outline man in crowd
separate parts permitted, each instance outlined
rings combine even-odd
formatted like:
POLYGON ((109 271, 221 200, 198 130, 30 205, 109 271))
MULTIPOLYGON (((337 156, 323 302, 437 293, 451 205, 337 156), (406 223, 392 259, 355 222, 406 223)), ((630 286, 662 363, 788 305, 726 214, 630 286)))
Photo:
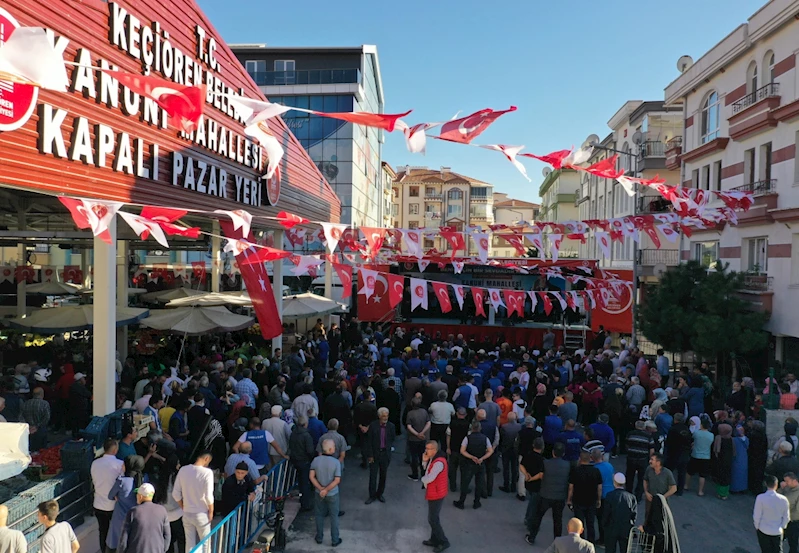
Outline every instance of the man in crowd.
POLYGON ((389 422, 389 409, 381 408, 377 410, 378 420, 372 422, 368 427, 363 445, 370 473, 369 482, 369 497, 365 503, 370 504, 378 499, 382 504, 386 501, 384 495, 388 467, 390 463, 391 452, 396 435, 396 429, 393 423, 389 422))
POLYGON ((271 433, 261 429, 261 423, 260 419, 256 417, 252 417, 248 422, 249 430, 243 433, 233 447, 233 451, 238 451, 240 445, 246 441, 252 445, 252 451, 250 455, 261 473, 265 473, 269 468, 270 462, 270 448, 274 448, 278 455, 288 460, 288 457, 276 442, 271 433))
POLYGON ((248 467, 248 472, 254 481, 261 477, 260 472, 255 462, 251 456, 252 447, 251 443, 246 441, 239 444, 238 451, 231 453, 225 464, 223 472, 226 478, 234 475, 236 468, 243 463, 248 467))
POLYGON ((691 455, 692 437, 690 430, 684 422, 685 418, 682 412, 673 415, 673 425, 669 430, 665 439, 666 467, 674 473, 677 481, 677 490, 676 495, 681 496, 683 491, 688 463, 691 455))
POLYGON ((780 481, 786 473, 791 472, 795 474, 799 474, 799 460, 795 455, 793 444, 788 441, 781 441, 778 447, 779 457, 766 467, 766 474, 774 475, 780 481))
POLYGON ((311 463, 315 456, 315 452, 313 444, 313 440, 307 429, 308 421, 307 417, 303 416, 298 416, 295 421, 295 426, 289 440, 289 457, 297 472, 298 485, 301 496, 301 512, 310 512, 313 508, 313 497, 311 494, 310 467, 311 463))
POLYGON ((544 443, 542 438, 538 437, 533 442, 533 446, 532 451, 523 453, 521 462, 519 469, 524 478, 528 503, 524 520, 527 529, 527 533, 525 539, 528 544, 533 545, 536 526, 535 526, 542 480, 545 473, 545 467, 543 455, 544 443))
POLYGON ((643 497, 644 490, 643 486, 644 474, 646 470, 649 459, 654 452, 654 441, 652 435, 645 431, 645 423, 641 420, 635 421, 635 429, 627 433, 626 442, 627 457, 626 464, 626 491, 633 492, 634 483, 636 500, 640 502, 643 497), (636 475, 638 479, 636 483, 636 475))
POLYGON ((122 475, 124 465, 122 460, 117 459, 118 442, 112 438, 107 438, 104 443, 104 455, 93 462, 90 470, 94 491, 93 507, 98 526, 100 548, 102 553, 106 551, 106 540, 116 501, 109 498, 109 494, 118 477, 122 475))
POLYGON ((429 540, 423 541, 423 545, 432 546, 434 553, 440 553, 451 546, 440 523, 440 513, 447 494, 448 476, 447 457, 441 454, 439 442, 431 440, 426 443, 422 462, 424 471, 421 481, 425 489, 425 496, 428 506, 428 522, 431 527, 431 536, 429 540))
POLYGON ((508 414, 508 422, 504 424, 500 427, 500 437, 499 448, 502 460, 503 478, 503 486, 499 486, 499 490, 510 494, 513 490, 512 486, 516 483, 519 477, 519 461, 518 457, 519 453, 517 439, 522 426, 517 420, 516 414, 512 412, 508 414))
POLYGON ((568 496, 571 466, 569 462, 563 459, 564 447, 562 443, 558 443, 553 446, 552 458, 544 460, 544 475, 541 485, 537 510, 532 529, 529 542, 534 542, 545 514, 551 507, 552 511, 554 537, 562 536, 562 515, 568 496))
POLYGON ((753 520, 757 533, 758 542, 762 553, 782 553, 782 546, 783 534, 790 521, 790 507, 789 500, 784 496, 777 493, 778 479, 770 474, 765 476, 764 481, 766 488, 765 492, 757 496, 753 512, 753 520))
POLYGON ((332 440, 335 446, 335 450, 333 456, 340 462, 342 473, 344 470, 344 461, 346 456, 346 452, 349 448, 346 439, 338 432, 339 424, 338 420, 332 417, 327 424, 328 431, 322 435, 317 446, 317 454, 324 454, 323 447, 323 442, 326 440, 332 440))
POLYGON ((190 551, 204 538, 210 533, 214 510, 214 473, 208 466, 212 460, 212 455, 207 452, 202 452, 193 464, 181 467, 175 479, 172 495, 175 500, 183 511, 183 524, 186 542, 186 550, 190 551))
POLYGON ((671 471, 663 466, 663 457, 658 453, 653 453, 650 458, 649 466, 646 470, 644 477, 644 489, 646 500, 646 512, 648 513, 654 496, 659 494, 667 498, 676 493, 677 487, 674 477, 671 471))
POLYGON ((406 417, 406 429, 408 434, 407 445, 410 451, 411 465, 411 473, 407 477, 413 481, 418 481, 421 468, 422 459, 431 424, 429 416, 427 412, 422 406, 422 402, 420 398, 414 397, 411 403, 410 410, 406 417))
POLYGON ((431 426, 430 433, 430 439, 438 441, 441 449, 446 446, 446 432, 452 420, 452 416, 455 415, 455 410, 452 404, 447 401, 448 397, 448 390, 439 390, 437 396, 437 400, 430 405, 429 409, 431 426))
POLYGON ((469 492, 469 487, 473 477, 476 481, 473 508, 477 509, 481 507, 481 498, 485 492, 485 461, 490 458, 493 453, 493 448, 490 441, 482 432, 480 421, 475 420, 471 423, 469 435, 464 438, 460 445, 460 454, 463 460, 463 464, 461 468, 461 481, 460 498, 452 503, 459 509, 464 509, 465 500, 469 492))
POLYGON ((342 543, 339 533, 339 526, 338 517, 344 514, 340 509, 339 486, 341 479, 341 464, 335 456, 336 446, 333 440, 326 439, 321 442, 322 454, 314 459, 310 466, 310 481, 315 490, 315 500, 316 540, 317 544, 322 544, 324 533, 324 521, 326 516, 330 516, 331 522, 331 531, 332 547, 336 547, 342 543))
POLYGON ((136 491, 138 505, 134 507, 127 513, 122 528, 117 553, 162 553, 168 550, 171 540, 171 528, 165 507, 152 502, 155 490, 152 484, 144 483, 136 491))
POLYGON ((452 419, 446 434, 446 451, 449 461, 448 468, 450 487, 450 491, 454 492, 457 491, 457 480, 458 468, 461 467, 461 479, 463 479, 463 473, 464 459, 460 453, 460 445, 468 434, 470 425, 467 419, 467 412, 465 407, 459 407, 456 412, 456 417, 452 419))
POLYGON ((54 500, 49 500, 39 504, 37 510, 37 515, 38 521, 45 529, 44 533, 41 539, 41 547, 40 551, 43 553, 77 553, 80 547, 80 543, 75 535, 74 530, 68 522, 56 522, 60 511, 58 502, 54 500))
POLYGON ((595 553, 594 545, 591 542, 581 538, 583 531, 583 524, 579 518, 571 518, 567 524, 568 536, 556 537, 545 553, 595 553))
POLYGON ((476 420, 480 421, 481 428, 481 432, 489 439, 493 452, 486 462, 485 470, 486 476, 486 487, 484 497, 491 497, 493 493, 494 475, 498 456, 496 452, 499 444, 499 430, 496 422, 499 417, 493 418, 487 418, 486 410, 478 409, 476 413, 476 420))
POLYGON ((32 452, 38 451, 47 446, 48 434, 47 429, 51 414, 50 405, 44 398, 44 390, 40 387, 36 387, 32 393, 32 398, 28 400, 22 405, 21 412, 22 420, 29 425, 29 451, 32 452))
POLYGON ((8 508, 4 505, 0 505, 0 551, 7 553, 27 553, 28 547, 24 534, 18 530, 12 530, 7 527, 8 515, 9 515, 8 508))
POLYGON ((567 505, 573 508, 576 517, 582 521, 586 528, 586 538, 589 542, 594 543, 594 522, 597 511, 601 506, 602 480, 601 474, 597 468, 591 465, 590 454, 584 451, 580 453, 579 466, 572 468, 569 479, 569 489, 567 501, 567 505))
POLYGON ((270 412, 270 418, 263 420, 261 424, 261 429, 272 436, 273 440, 269 445, 269 454, 271 465, 274 466, 286 457, 282 454, 288 450, 291 427, 287 422, 281 419, 283 408, 279 405, 272 405, 270 412))
POLYGON ((619 472, 614 474, 613 478, 614 490, 608 493, 603 500, 602 507, 601 526, 604 530, 605 553, 627 553, 629 535, 630 531, 635 525, 637 513, 637 502, 634 495, 624 489, 626 481, 625 475, 619 472))
POLYGON ((790 521, 784 532, 784 539, 788 544, 789 549, 788 553, 799 553, 799 482, 795 473, 789 472, 784 475, 782 485, 779 493, 788 499, 790 510, 790 521))

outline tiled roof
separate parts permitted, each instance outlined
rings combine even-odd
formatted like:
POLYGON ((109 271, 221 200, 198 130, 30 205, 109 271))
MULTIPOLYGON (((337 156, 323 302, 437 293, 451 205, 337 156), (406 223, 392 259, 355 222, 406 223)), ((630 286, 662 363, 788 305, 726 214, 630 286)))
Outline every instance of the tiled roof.
POLYGON ((440 182, 445 184, 450 183, 466 183, 475 185, 494 186, 480 180, 447 170, 445 171, 420 168, 412 168, 407 172, 404 166, 399 166, 394 183, 409 183, 440 182))
POLYGON ((537 208, 541 205, 533 203, 520 200, 510 199, 503 201, 494 203, 494 207, 511 207, 532 208, 537 208))

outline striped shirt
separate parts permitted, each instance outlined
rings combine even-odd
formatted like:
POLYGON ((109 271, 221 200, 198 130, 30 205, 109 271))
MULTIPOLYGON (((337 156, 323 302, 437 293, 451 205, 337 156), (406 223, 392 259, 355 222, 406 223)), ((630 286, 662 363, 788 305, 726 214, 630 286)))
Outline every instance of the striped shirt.
POLYGON ((50 420, 51 412, 49 403, 42 399, 35 398, 25 402, 21 409, 22 419, 31 426, 42 428, 46 426, 50 420))
POLYGON ((650 450, 654 448, 654 442, 652 435, 642 430, 633 430, 627 435, 626 444, 628 459, 638 461, 649 460, 650 450))
POLYGON ((244 378, 235 385, 235 390, 236 394, 243 398, 244 394, 248 396, 248 401, 247 405, 252 408, 255 408, 256 404, 256 399, 258 396, 258 388, 252 380, 248 378, 244 378))

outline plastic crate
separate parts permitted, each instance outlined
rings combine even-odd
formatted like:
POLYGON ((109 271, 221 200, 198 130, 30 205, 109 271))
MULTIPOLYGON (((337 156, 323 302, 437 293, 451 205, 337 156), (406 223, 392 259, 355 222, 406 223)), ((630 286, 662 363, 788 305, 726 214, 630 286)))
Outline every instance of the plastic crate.
POLYGON ((122 431, 123 427, 128 426, 133 427, 133 416, 134 412, 133 409, 120 409, 107 416, 109 420, 108 437, 119 439, 122 439, 122 431))
POLYGON ((60 479, 56 477, 38 484, 32 488, 21 493, 20 496, 29 498, 34 508, 44 501, 49 501, 57 496, 57 491, 60 487, 61 483, 60 479))
POLYGON ((75 471, 79 472, 81 477, 89 477, 91 465, 95 458, 95 454, 93 442, 85 441, 80 441, 76 442, 68 442, 62 447, 61 452, 62 470, 67 471, 75 471))
POLYGON ((45 527, 39 523, 24 533, 27 543, 30 544, 34 541, 38 539, 43 535, 45 531, 45 527))
POLYGON ((19 495, 4 503, 9 512, 8 519, 8 526, 13 529, 22 531, 26 530, 38 522, 36 517, 30 517, 21 522, 20 520, 37 508, 37 504, 33 504, 30 497, 19 495))
POLYGON ((92 441, 96 447, 102 447, 105 441, 109 436, 110 424, 110 419, 107 415, 106 417, 93 417, 92 419, 85 429, 80 430, 79 434, 84 439, 92 441))

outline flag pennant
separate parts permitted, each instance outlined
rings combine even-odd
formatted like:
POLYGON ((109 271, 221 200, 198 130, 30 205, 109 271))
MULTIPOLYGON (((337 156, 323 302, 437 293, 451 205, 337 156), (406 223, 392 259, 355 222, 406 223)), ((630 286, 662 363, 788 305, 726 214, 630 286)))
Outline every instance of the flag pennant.
POLYGON ((423 279, 412 278, 410 279, 411 299, 411 311, 414 311, 418 307, 422 307, 422 309, 427 310, 428 308, 428 298, 427 281, 423 279))
POLYGON ((526 249, 523 243, 523 236, 516 233, 510 234, 499 234, 497 235, 514 247, 517 253, 517 255, 522 256, 526 254, 526 249))
POLYGON ((264 121, 283 114, 292 109, 292 108, 283 105, 245 97, 232 93, 224 94, 233 106, 237 114, 244 120, 246 125, 250 125, 262 121, 264 121))
POLYGON ((426 136, 425 131, 441 125, 441 122, 435 123, 421 123, 409 127, 402 119, 396 121, 395 128, 402 131, 405 138, 406 146, 409 152, 416 153, 426 154, 426 136))
POLYGON ((516 106, 511 106, 508 110, 498 111, 491 109, 484 109, 462 118, 452 120, 443 124, 438 139, 459 143, 468 144, 488 128, 496 119, 505 114, 516 110, 516 106))
POLYGON ((285 228, 290 229, 299 224, 308 224, 309 220, 294 214, 284 211, 280 211, 277 215, 277 219, 280 224, 285 228))
POLYGON ((227 215, 231 220, 233 224, 233 230, 239 232, 243 236, 249 236, 251 227, 252 216, 249 212, 242 210, 235 210, 231 211, 223 210, 215 210, 214 213, 227 215))
POLYGON ((538 302, 537 297, 537 295, 535 291, 527 291, 527 294, 531 300, 532 304, 532 305, 531 309, 533 314, 535 314, 536 308, 538 302))
POLYGON ((350 265, 337 263, 332 263, 333 268, 338 276, 342 287, 342 300, 351 297, 352 293, 352 269, 350 265))
POLYGON ((402 301, 404 293, 404 283, 405 279, 404 276, 386 273, 386 277, 389 295, 389 304, 392 309, 395 308, 402 301))
POLYGON ((497 313, 500 306, 507 308, 500 295, 500 291, 496 289, 492 289, 488 288, 489 299, 493 308, 497 313))
POLYGON ((610 259, 610 236, 608 232, 596 230, 595 229, 594 234, 598 246, 599 246, 605 259, 610 259))
POLYGON ((82 284, 84 277, 83 272, 79 266, 73 265, 65 265, 61 275, 62 275, 62 282, 70 282, 76 284, 82 284))
POLYGON ((360 294, 365 295, 368 300, 374 293, 377 276, 377 271, 369 269, 361 268, 359 270, 360 275, 359 276, 362 287, 357 293, 360 294))
POLYGON ((555 292, 549 292, 548 294, 553 296, 558 302, 560 306, 562 311, 565 311, 567 307, 567 303, 562 294, 563 293, 555 292))
POLYGON ((321 224, 327 246, 329 252, 334 252, 345 231, 348 227, 344 224, 338 224, 326 222, 322 222, 321 224))
POLYGON ((576 312, 577 308, 577 301, 578 297, 576 291, 570 291, 566 293, 566 302, 568 306, 571 310, 576 312))
POLYGON ((560 169, 563 167, 563 163, 566 158, 571 152, 571 150, 561 150, 540 156, 530 153, 520 153, 519 156, 532 158, 550 164, 555 169, 560 169))
POLYGON ((386 231, 386 228, 372 227, 360 227, 361 232, 364 234, 367 244, 368 257, 374 258, 382 247, 386 231))
POLYGON ((143 206, 140 216, 144 218, 160 223, 173 223, 177 221, 181 218, 187 215, 188 211, 179 209, 156 206, 143 206))
POLYGON ((290 270, 295 277, 299 277, 308 274, 310 268, 319 266, 324 263, 324 261, 315 256, 301 255, 295 264, 295 267, 290 269, 290 270))
POLYGON ((420 259, 417 261, 418 267, 420 272, 424 272, 427 267, 428 267, 430 262, 427 260, 420 259))
POLYGON ((148 75, 143 75, 107 69, 101 69, 107 74, 132 91, 155 101, 157 105, 167 112, 169 125, 186 132, 192 132, 196 127, 202 114, 206 99, 206 92, 205 85, 199 86, 184 86, 171 81, 148 75))
POLYGON ((307 233, 307 229, 301 228, 296 229, 287 229, 284 233, 284 246, 287 242, 289 248, 294 249, 303 245, 305 241, 305 237, 307 233))
POLYGON ((536 233, 528 233, 524 235, 527 239, 537 251, 540 261, 546 261, 546 255, 541 234, 540 231, 536 233))
POLYGON ((414 257, 419 258, 423 255, 421 243, 421 232, 417 230, 403 229, 402 232, 403 241, 408 255, 414 257))
POLYGON ((587 291, 585 290, 581 292, 581 293, 587 306, 590 305, 591 310, 596 308, 596 302, 593 291, 587 291))
POLYGON ((718 198, 722 200, 725 204, 725 205, 731 209, 741 209, 744 211, 748 211, 753 202, 753 192, 743 191, 727 191, 723 192, 717 191, 719 192, 714 192, 718 198))
POLYGON ((553 305, 547 293, 545 292, 538 292, 543 304, 544 311, 547 316, 552 312, 553 305))
POLYGON ((268 160, 267 171, 263 176, 267 179, 272 179, 278 171, 279 164, 285 153, 283 148, 278 140, 271 131, 266 121, 261 121, 248 125, 244 130, 244 134, 255 139, 267 154, 268 160))
POLYGON ((624 170, 615 170, 619 155, 614 153, 614 155, 591 165, 581 170, 590 174, 607 179, 617 179, 626 173, 624 170))
POLYGON ((463 309, 465 298, 465 287, 461 285, 453 285, 452 286, 455 293, 456 301, 457 299, 459 307, 462 311, 463 309))
MULTIPOLYGON (((254 253, 249 253, 246 259, 238 261, 239 264, 258 263, 270 262, 286 258, 291 256, 291 252, 286 251, 265 246, 257 246, 254 253)), ((243 251, 254 245, 248 243, 247 241, 237 241, 243 243, 231 246, 237 251, 239 250, 243 251)))
POLYGON ((19 27, 15 29, 6 27, 4 41, 0 43, 0 79, 12 83, 34 86, 59 92, 67 92, 69 81, 62 55, 54 47, 52 43, 47 37, 46 29, 35 27, 19 27))
POLYGON ((553 262, 557 262, 563 238, 563 234, 549 234, 550 246, 550 251, 552 258, 553 262))
POLYGON ((398 114, 381 114, 366 112, 321 112, 312 110, 297 108, 292 108, 293 110, 305 112, 318 116, 336 119, 364 126, 382 129, 391 132, 397 127, 397 123, 399 119, 410 114, 412 110, 398 114))
POLYGON ((142 240, 146 240, 151 235, 160 244, 165 248, 169 249, 169 245, 162 228, 159 223, 145 218, 141 216, 119 211, 118 213, 142 240))
POLYGON ((461 274, 465 265, 464 262, 454 261, 452 261, 453 268, 454 272, 454 274, 461 274))
POLYGON ((656 225, 657 228, 669 242, 674 243, 677 241, 678 235, 677 231, 675 231, 673 222, 668 224, 660 224, 656 225))
POLYGON ((57 272, 55 266, 43 266, 41 269, 41 282, 50 282, 57 281, 57 272))
POLYGON ((432 287, 440 306, 443 313, 448 313, 452 310, 452 306, 450 298, 447 284, 439 282, 432 282, 432 287))
POLYGON ((475 312, 476 316, 481 316, 486 318, 485 308, 484 304, 485 296, 485 291, 484 289, 472 287, 471 290, 475 306, 475 312))
POLYGON ((191 261, 192 273, 195 279, 203 283, 206 281, 207 275, 206 269, 206 265, 205 261, 191 261))
POLYGON ((563 166, 574 168, 576 166, 587 162, 590 158, 593 152, 593 147, 589 146, 585 148, 579 148, 569 153, 563 160, 563 166))
POLYGON ((73 198, 62 196, 58 199, 64 206, 68 208, 76 225, 80 229, 91 229, 94 236, 98 237, 109 245, 112 244, 110 233, 108 231, 108 226, 111 221, 123 204, 118 202, 102 202, 86 199, 73 198))
POLYGON ((466 249, 464 237, 463 233, 459 232, 442 230, 438 233, 445 239, 452 249, 451 257, 454 258, 459 250, 463 250, 465 252, 466 249))
POLYGON ((493 145, 480 145, 479 147, 500 152, 505 156, 524 177, 529 183, 531 180, 527 174, 525 166, 515 158, 524 147, 525 146, 493 145))
POLYGON ((508 316, 512 316, 515 312, 520 317, 524 317, 524 292, 511 290, 502 290, 508 312, 508 316))
POLYGON ((35 271, 32 266, 26 265, 20 265, 15 267, 15 271, 14 272, 17 283, 25 282, 28 284, 35 282, 35 271))
POLYGON ((472 234, 472 238, 477 248, 478 256, 480 260, 483 264, 486 264, 488 260, 489 238, 489 234, 484 232, 476 232, 472 234))

